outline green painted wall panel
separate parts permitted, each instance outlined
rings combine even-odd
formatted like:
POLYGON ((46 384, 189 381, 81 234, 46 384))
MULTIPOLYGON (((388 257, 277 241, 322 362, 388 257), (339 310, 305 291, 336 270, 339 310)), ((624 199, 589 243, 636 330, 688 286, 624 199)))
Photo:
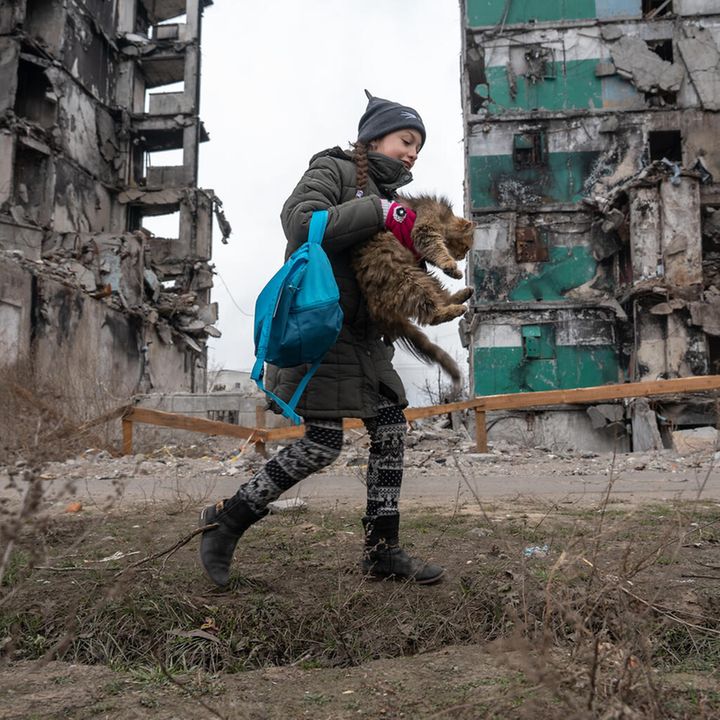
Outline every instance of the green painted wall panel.
POLYGON ((521 347, 505 347, 491 348, 475 347, 473 355, 474 379, 474 391, 476 395, 489 395, 519 392, 520 375, 518 371, 523 359, 523 352, 521 347))
POLYGON ((618 382, 618 366, 615 348, 603 346, 559 346, 555 348, 556 359, 528 360, 523 358, 522 347, 475 348, 473 353, 474 391, 475 395, 488 395, 594 386, 618 382))
POLYGON ((583 185, 599 155, 598 152, 585 151, 572 153, 553 153, 548 156, 547 166, 520 170, 514 170, 512 155, 470 156, 468 160, 468 168, 471 198, 473 209, 514 205, 537 205, 557 203, 580 202, 583 196, 583 185))
POLYGON ((579 245, 571 247, 559 246, 549 248, 549 261, 539 264, 540 271, 522 279, 508 295, 508 299, 512 301, 546 301, 563 300, 566 292, 587 282, 594 277, 598 263, 593 257, 588 247, 579 245))
POLYGON ((565 19, 575 19, 594 18, 596 14, 595 0, 513 0, 509 3, 504 0, 467 0, 467 23, 472 26, 493 25, 502 23, 506 5, 510 6, 505 20, 506 24, 565 19))
POLYGON ((559 389, 565 389, 579 387, 588 387, 619 382, 617 353, 614 348, 602 346, 558 346, 556 350, 558 369, 559 389))
POLYGON ((508 110, 526 110, 543 109, 553 111, 576 109, 601 108, 603 104, 603 92, 602 79, 595 76, 595 70, 598 60, 592 59, 552 63, 555 77, 532 82, 522 75, 516 78, 516 96, 511 97, 506 67, 490 67, 486 69, 486 76, 489 86, 490 103, 486 107, 491 114, 500 114, 508 110))

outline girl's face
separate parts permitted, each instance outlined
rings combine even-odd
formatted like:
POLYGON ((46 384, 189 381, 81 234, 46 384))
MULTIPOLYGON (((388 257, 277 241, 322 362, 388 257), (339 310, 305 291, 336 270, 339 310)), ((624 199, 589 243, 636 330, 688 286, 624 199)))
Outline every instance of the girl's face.
POLYGON ((388 134, 370 143, 370 149, 402 162, 408 170, 412 169, 422 145, 422 138, 419 132, 414 129, 402 129, 388 134))

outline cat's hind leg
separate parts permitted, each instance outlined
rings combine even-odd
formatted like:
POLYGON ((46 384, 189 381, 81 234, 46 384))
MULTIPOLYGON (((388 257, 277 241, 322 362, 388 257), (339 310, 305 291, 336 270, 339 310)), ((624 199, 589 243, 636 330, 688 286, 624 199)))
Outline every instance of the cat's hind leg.
POLYGON ((457 304, 453 304, 441 307, 440 307, 429 321, 428 325, 437 325, 454 319, 464 314, 467 309, 465 305, 457 304))

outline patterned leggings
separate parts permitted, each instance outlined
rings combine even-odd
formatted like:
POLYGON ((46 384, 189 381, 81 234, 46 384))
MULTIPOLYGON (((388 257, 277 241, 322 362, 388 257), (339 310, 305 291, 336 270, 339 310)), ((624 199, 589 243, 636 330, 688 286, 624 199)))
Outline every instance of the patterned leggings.
MULTIPOLYGON (((305 437, 284 448, 272 459, 247 483, 240 488, 235 496, 248 504, 255 513, 261 514, 268 504, 301 480, 335 461, 339 455, 342 447, 343 434, 341 418, 321 420, 307 420, 305 437)), ((406 431, 406 421, 401 408, 383 399, 378 407, 378 416, 363 420, 371 440, 367 471, 367 504, 366 513, 368 517, 398 515, 398 502, 403 472, 404 439, 406 431)))

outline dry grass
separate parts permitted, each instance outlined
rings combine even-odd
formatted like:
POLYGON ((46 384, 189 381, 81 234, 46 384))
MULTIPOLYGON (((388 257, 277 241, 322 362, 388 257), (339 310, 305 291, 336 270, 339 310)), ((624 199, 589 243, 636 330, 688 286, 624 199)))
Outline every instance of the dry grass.
POLYGON ((420 555, 431 554, 447 563, 450 578, 435 589, 368 581, 356 569, 359 541, 358 527, 336 513, 272 517, 252 529, 242 541, 233 586, 225 593, 209 588, 196 565, 194 542, 173 554, 116 576, 141 554, 103 563, 97 561, 117 551, 127 553, 169 547, 192 526, 193 518, 150 508, 138 514, 34 520, 27 513, 2 582, 0 637, 6 662, 57 658, 76 663, 99 664, 136 673, 156 668, 155 677, 201 671, 225 675, 265 667, 330 668, 358 666, 379 658, 403 658, 463 645, 481 646, 503 669, 511 688, 483 715, 483 687, 468 690, 453 711, 453 717, 543 717, 636 718, 718 717, 720 695, 709 689, 681 693, 664 679, 673 673, 689 673, 698 678, 713 677, 720 657, 717 586, 712 560, 720 533, 720 510, 702 502, 618 512, 607 502, 589 512, 567 512, 551 506, 505 516, 456 513, 453 517, 424 513, 406 516, 405 544, 420 555), (550 544, 548 557, 523 557, 526 546, 550 544), (688 568, 696 570, 692 584, 687 582, 688 568))
MULTIPOLYGON (((450 671, 428 695, 427 676, 405 677, 381 696, 368 716, 488 718, 720 718, 720 685, 716 682, 720 655, 720 565, 716 558, 720 532, 720 507, 701 498, 711 473, 709 467, 694 501, 626 509, 614 504, 612 471, 604 499, 594 508, 580 509, 537 502, 533 507, 486 508, 478 496, 473 508, 458 508, 450 515, 424 511, 403 515, 404 545, 416 555, 435 558, 448 567, 448 580, 432 588, 365 579, 357 567, 361 537, 356 519, 334 512, 270 517, 252 528, 240 542, 232 587, 223 592, 208 586, 196 562, 196 540, 133 568, 138 559, 174 545, 195 526, 193 503, 151 505, 124 514, 108 508, 79 516, 50 517, 42 511, 42 482, 38 470, 21 463, 9 474, 24 499, 0 516, 0 657, 9 670, 21 663, 56 660, 111 668, 147 688, 167 684, 200 703, 200 711, 221 717, 276 717, 238 714, 215 684, 188 687, 179 680, 188 676, 227 679, 274 667, 293 672, 365 668, 376 662, 421 662, 437 653, 469 647, 479 666, 493 665, 493 672, 459 683, 450 671), (548 545, 548 554, 533 555, 529 548, 548 545)), ((4 384, 9 401, 35 406, 43 431, 17 428, 16 457, 41 447, 40 439, 65 427, 68 420, 4 384)), ((302 700, 327 718, 354 717, 363 706, 339 705, 326 693, 317 692, 302 700)), ((278 688, 273 703, 289 718, 295 699, 278 688)), ((458 482, 473 486, 457 463, 458 482)))

